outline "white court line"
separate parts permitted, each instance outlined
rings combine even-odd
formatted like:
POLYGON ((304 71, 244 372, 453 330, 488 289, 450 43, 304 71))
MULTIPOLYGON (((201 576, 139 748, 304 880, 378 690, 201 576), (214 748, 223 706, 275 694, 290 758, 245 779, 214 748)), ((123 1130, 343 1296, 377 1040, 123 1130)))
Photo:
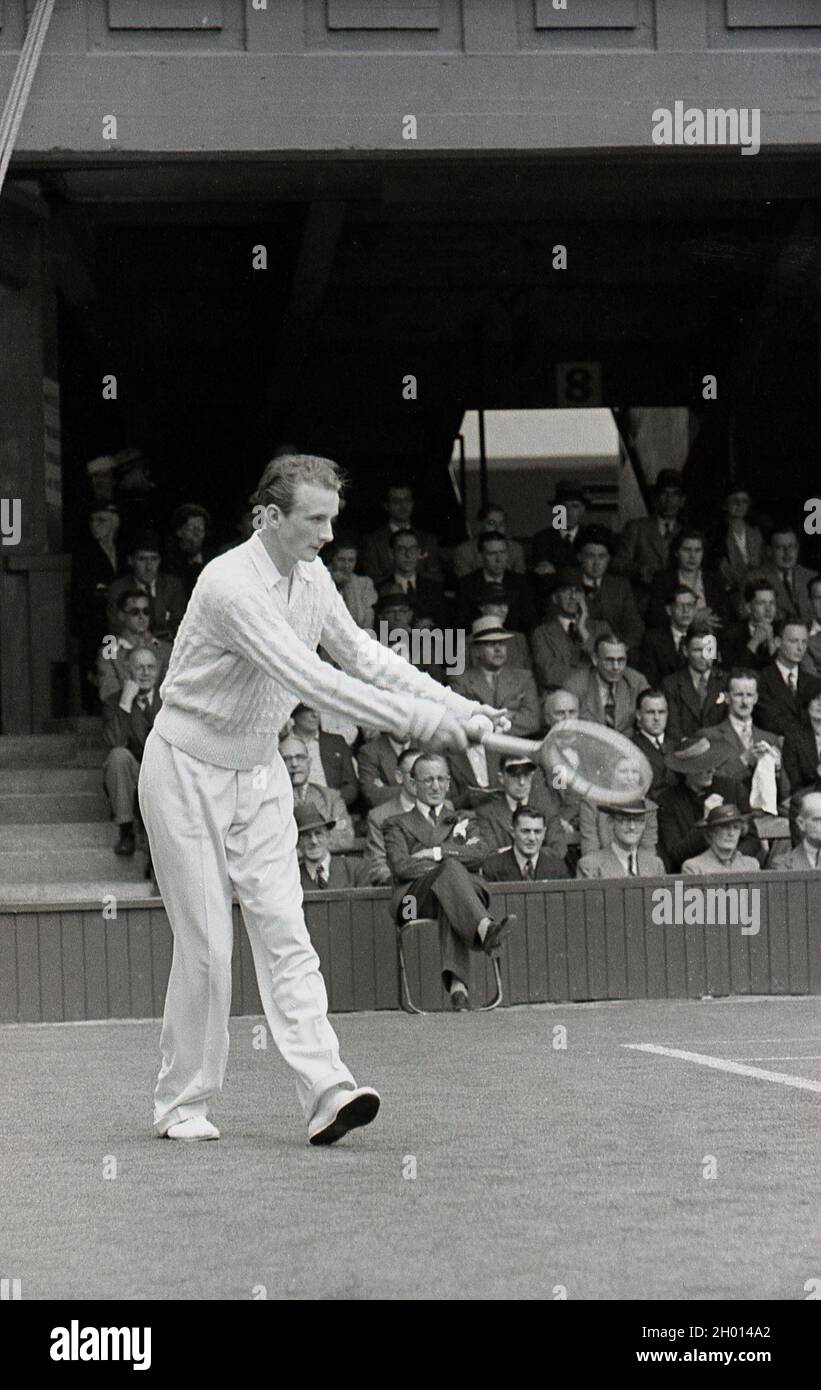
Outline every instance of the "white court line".
POLYGON ((821 1060, 821 1054, 794 1054, 790 1055, 763 1056, 740 1056, 731 1060, 742 1062, 755 1061, 764 1061, 769 1062, 773 1061, 794 1060, 804 1061, 813 1060, 821 1060))
POLYGON ((687 1061, 718 1070, 765 1080, 796 1088, 821 1093, 821 1081, 816 1081, 750 1066, 727 1059, 646 1043, 644 1044, 621 1044, 626 1048, 687 1061))

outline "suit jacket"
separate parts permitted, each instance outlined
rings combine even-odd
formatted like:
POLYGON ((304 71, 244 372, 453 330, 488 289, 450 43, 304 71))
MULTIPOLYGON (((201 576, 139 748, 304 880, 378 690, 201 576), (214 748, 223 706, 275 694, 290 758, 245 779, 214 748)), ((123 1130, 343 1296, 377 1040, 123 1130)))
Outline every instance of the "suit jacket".
POLYGON ((445 810, 439 824, 435 826, 415 806, 414 809, 386 821, 384 826, 386 853, 393 877, 397 885, 392 901, 394 914, 398 911, 405 896, 436 867, 434 861, 412 857, 418 850, 440 846, 444 857, 455 858, 469 871, 478 872, 488 855, 488 849, 481 836, 481 830, 475 818, 445 810), (463 833, 457 837, 454 832, 461 825, 463 833))
POLYGON ((732 624, 722 629, 718 636, 723 670, 728 672, 734 668, 743 668, 757 671, 771 664, 772 658, 766 643, 762 643, 754 652, 747 645, 749 638, 749 621, 745 619, 740 622, 732 624))
MULTIPOLYGON (((648 686, 645 676, 628 666, 615 686, 615 729, 623 733, 629 733, 633 725, 637 696, 648 686)), ((606 723, 600 697, 596 670, 574 672, 567 682, 566 689, 577 696, 579 703, 579 718, 602 724, 606 723)))
MULTIPOLYGON (((727 747, 732 751, 733 758, 721 767, 722 776, 731 780, 745 782, 749 790, 755 766, 749 767, 741 761, 741 756, 745 750, 743 743, 728 717, 705 731, 705 735, 712 745, 727 747)), ((783 742, 783 737, 767 731, 754 723, 752 727, 753 741, 765 740, 781 749, 783 742)), ((788 780, 783 768, 779 778, 779 796, 785 797, 789 794, 788 780)))
POLYGON ((752 857, 736 851, 729 865, 724 864, 715 854, 711 848, 707 848, 704 852, 683 862, 681 872, 685 874, 698 875, 744 873, 756 872, 760 870, 760 866, 757 860, 752 857))
POLYGON ((702 704, 693 685, 689 668, 685 667, 663 679, 661 687, 668 701, 669 711, 667 734, 673 744, 692 736, 702 729, 720 722, 726 715, 727 708, 723 677, 713 668, 709 677, 706 696, 702 704))
POLYGON ((323 818, 336 821, 329 835, 329 846, 332 852, 338 852, 352 848, 355 836, 352 822, 340 792, 312 783, 307 783, 302 801, 315 806, 320 812, 323 818))
POLYGON ((494 696, 483 671, 477 668, 469 668, 460 675, 452 677, 449 684, 458 693, 469 699, 510 711, 511 725, 510 734, 523 738, 540 731, 542 720, 537 689, 533 675, 529 671, 519 668, 512 668, 506 665, 495 676, 496 692, 494 696))
POLYGON ((803 841, 789 851, 777 857, 772 866, 773 868, 784 871, 799 871, 816 873, 820 870, 809 862, 803 841))
POLYGON ((719 572, 728 588, 742 587, 748 576, 758 574, 761 566, 763 554, 763 536, 758 527, 745 523, 744 529, 746 538, 747 555, 740 549, 734 535, 726 525, 716 538, 716 542, 713 546, 713 553, 720 552, 718 566, 719 572))
POLYGON ((475 773, 465 751, 459 750, 450 750, 446 755, 451 778, 450 799, 457 810, 482 806, 498 789, 499 755, 486 749, 486 759, 488 775, 488 788, 483 788, 478 785, 475 773))
POLYGON ((661 750, 641 731, 637 729, 631 736, 632 740, 648 760, 654 775, 648 794, 653 800, 657 800, 659 795, 668 788, 678 784, 677 774, 668 769, 665 762, 665 755, 672 751, 676 745, 673 740, 664 735, 661 750))
POLYGON ((624 528, 614 564, 614 569, 635 582, 645 584, 640 571, 648 569, 656 573, 668 567, 670 554, 672 537, 662 537, 658 518, 653 515, 628 522, 624 528))
POLYGON ((365 629, 372 629, 374 625, 374 607, 377 597, 377 592, 372 579, 365 575, 353 574, 345 585, 339 590, 348 609, 357 624, 365 629))
POLYGON ((554 687, 563 688, 571 675, 577 671, 586 671, 592 667, 590 652, 597 635, 606 630, 606 624, 592 620, 588 625, 590 635, 588 642, 584 643, 568 634, 557 616, 552 617, 534 629, 531 635, 535 675, 540 688, 554 687))
MULTIPOLYGON (((330 865, 328 880, 325 889, 334 889, 370 886, 371 881, 369 867, 365 862, 341 855, 332 855, 330 865)), ((316 892, 324 890, 310 877, 303 861, 300 865, 300 879, 303 892, 316 892)))
POLYGON ((821 677, 821 633, 816 633, 809 636, 807 651, 801 667, 809 674, 821 677))
POLYGON ((659 687, 665 678, 681 669, 685 662, 681 649, 676 647, 669 619, 663 626, 647 629, 642 640, 636 664, 638 670, 644 674, 652 688, 659 687))
MULTIPOLYGON (((669 570, 656 578, 647 613, 647 623, 649 627, 661 627, 670 619, 665 610, 669 600, 668 581, 678 581, 678 570, 669 570)), ((731 613, 729 596, 720 576, 716 573, 703 569, 701 575, 707 607, 713 609, 724 623, 729 620, 731 613)))
MULTIPOLYGON (((413 805, 409 806, 405 803, 406 793, 397 785, 395 796, 368 811, 366 823, 366 858, 371 870, 371 882, 389 882, 391 877, 385 849, 384 828, 386 821, 409 810, 413 809, 413 805)), ((448 810, 454 810, 449 798, 444 804, 448 810)))
POLYGON ((615 634, 622 638, 630 651, 636 653, 644 632, 644 624, 639 613, 629 580, 607 572, 602 579, 598 588, 585 588, 589 617, 606 626, 615 634))
POLYGON ((136 697, 128 714, 119 707, 120 691, 115 692, 104 705, 103 737, 106 744, 111 749, 119 747, 127 748, 139 762, 142 758, 146 740, 155 720, 157 713, 162 706, 159 689, 154 687, 152 705, 141 710, 136 697))
MULTIPOLYGON (((450 616, 450 606, 446 600, 442 583, 419 573, 414 582, 414 593, 408 600, 415 618, 431 617, 436 625, 445 626, 450 616)), ((385 592, 399 587, 391 576, 377 587, 380 596, 385 592)))
MULTIPOLYGON (((475 540, 469 539, 456 546, 452 556, 452 566, 455 577, 460 579, 481 567, 481 561, 475 540)), ((525 570, 524 549, 520 542, 507 536, 509 563, 509 568, 516 573, 523 574, 525 570)))
MULTIPOLYGON (((178 576, 160 571, 156 581, 156 594, 153 599, 153 619, 151 625, 153 634, 159 638, 173 638, 186 609, 187 599, 182 582, 178 576)), ((121 594, 132 588, 139 590, 144 587, 130 573, 109 584, 107 600, 107 618, 113 634, 119 631, 119 615, 116 603, 121 594)))
MULTIPOLYGON (((389 578, 394 569, 394 558, 390 540, 393 533, 388 523, 364 537, 362 553, 362 567, 366 574, 378 585, 389 578)), ((419 563, 419 573, 433 579, 442 580, 442 569, 438 541, 434 535, 423 531, 411 524, 407 529, 412 529, 418 537, 422 553, 419 563)))
POLYGON ((785 735, 791 732, 798 732, 802 727, 806 727, 804 713, 807 700, 821 688, 821 680, 799 670, 797 680, 797 692, 793 693, 787 685, 775 663, 771 662, 768 666, 762 669, 758 677, 758 688, 759 696, 756 708, 756 714, 762 725, 776 733, 785 735))
POLYGON ((72 554, 70 590, 69 602, 72 634, 87 644, 99 645, 109 623, 106 614, 107 597, 109 586, 122 572, 124 565, 122 549, 116 540, 114 546, 116 565, 113 569, 107 554, 99 544, 89 537, 72 554))
POLYGON ((342 736, 320 730, 318 737, 320 758, 328 787, 339 791, 347 807, 350 808, 359 796, 359 784, 350 749, 342 736))
POLYGON ((363 796, 370 807, 376 806, 393 798, 398 789, 396 778, 398 757, 387 734, 380 734, 375 738, 367 740, 362 744, 357 755, 359 774, 359 782, 363 796))
MULTIPOLYGON (((534 599, 527 578, 508 569, 499 587, 501 596, 508 605, 507 628, 516 631, 529 632, 538 620, 534 599)), ((468 629, 475 617, 479 616, 478 603, 479 595, 489 586, 483 572, 480 568, 463 577, 458 583, 456 595, 457 620, 468 629)))
POLYGON ((552 564, 555 570, 577 564, 575 552, 575 540, 569 540, 556 528, 549 526, 534 534, 531 541, 530 556, 531 568, 544 561, 552 564))
MULTIPOLYGON (((511 846, 513 838, 513 816, 503 791, 499 791, 476 808, 476 819, 481 827, 483 839, 490 850, 494 851, 511 846)), ((531 809, 545 813, 547 830, 543 848, 552 855, 561 860, 565 858, 568 848, 566 832, 561 824, 561 818, 550 811, 546 795, 542 795, 535 777, 530 802, 531 809)))
MULTIPOLYGON (((525 881, 512 847, 507 846, 490 854, 483 864, 482 875, 486 882, 512 882, 525 881)), ((547 852, 543 848, 537 857, 534 876, 536 880, 551 879, 568 879, 570 875, 566 865, 561 858, 547 852)))
MULTIPOLYGON (((610 847, 592 852, 579 860, 576 873, 578 878, 602 879, 629 877, 620 860, 610 847)), ((640 877, 655 877, 664 875, 666 871, 663 863, 656 855, 640 848, 637 852, 637 865, 640 877)))
MULTIPOLYGON (((704 831, 696 824, 704 816, 704 803, 708 796, 718 793, 726 803, 735 803, 743 813, 749 811, 749 797, 744 784, 715 775, 709 789, 700 793, 693 792, 681 781, 662 795, 659 804, 659 821, 660 849, 665 859, 668 871, 674 873, 680 872, 683 861, 701 854, 708 846, 704 831)), ((759 844, 757 835, 751 832, 741 838, 739 848, 746 853, 755 853, 759 844)))
POLYGON ((782 751, 783 767, 792 793, 816 783, 818 776, 817 768, 821 759, 817 750, 815 738, 811 725, 795 729, 784 737, 782 751))
POLYGON ((815 576, 815 571, 802 565, 796 565, 793 574, 794 599, 790 597, 781 577, 781 573, 776 565, 768 564, 763 567, 760 572, 763 576, 771 580, 775 594, 778 618, 782 618, 787 616, 798 617, 809 626, 813 617, 807 587, 808 581, 815 576))

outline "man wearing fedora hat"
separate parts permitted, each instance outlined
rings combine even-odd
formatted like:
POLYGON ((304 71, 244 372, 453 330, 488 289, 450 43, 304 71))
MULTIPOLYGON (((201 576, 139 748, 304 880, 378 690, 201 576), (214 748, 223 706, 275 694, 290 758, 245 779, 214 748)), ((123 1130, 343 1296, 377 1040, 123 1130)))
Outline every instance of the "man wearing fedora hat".
POLYGON ((530 562, 534 574, 543 578, 552 574, 558 569, 576 564, 574 546, 587 505, 585 493, 580 486, 563 479, 556 486, 551 512, 551 524, 532 536, 530 552, 530 562), (563 519, 566 523, 563 527, 552 523, 563 519), (564 514, 555 512, 557 506, 564 508, 564 514))
POLYGON ((696 875, 758 872, 760 867, 757 860, 740 852, 738 846, 743 832, 747 827, 748 819, 731 801, 710 809, 699 825, 703 831, 708 847, 701 854, 685 860, 682 865, 681 873, 696 875))
MULTIPOLYGON (((721 770, 733 759, 732 749, 725 744, 711 744, 706 736, 700 735, 683 742, 680 746, 666 755, 666 764, 670 770, 679 774, 679 783, 663 792, 659 800, 659 830, 660 848, 670 872, 679 873, 685 859, 696 857, 708 847, 702 823, 712 807, 726 803, 734 804, 746 812, 749 808, 749 800, 743 784, 721 775, 721 770)), ((759 849, 758 837, 751 831, 743 837, 743 852, 754 853, 759 849)))
POLYGON ((621 877, 658 876, 667 873, 662 860, 651 852, 640 847, 650 806, 644 797, 622 805, 604 805, 600 808, 611 818, 612 838, 608 846, 583 855, 578 862, 577 877, 601 879, 621 877))
POLYGON ((337 823, 332 819, 327 819, 310 801, 294 807, 294 817, 298 830, 298 850, 300 858, 300 880, 303 891, 318 891, 329 889, 369 886, 371 880, 368 866, 363 862, 357 862, 344 856, 332 855, 330 847, 330 833, 337 823))
POLYGON ((556 572, 554 585, 548 603, 546 620, 532 630, 531 639, 535 674, 541 691, 551 688, 562 688, 571 675, 578 671, 589 671, 592 666, 592 651, 594 642, 599 635, 610 631, 608 623, 600 619, 590 619, 583 598, 583 581, 581 569, 575 566, 563 566, 556 572))
POLYGON ((525 738, 539 731, 541 722, 538 695, 534 677, 528 670, 508 666, 508 644, 512 636, 493 616, 477 618, 472 624, 470 637, 473 659, 477 665, 450 679, 451 688, 464 697, 508 711, 511 721, 511 734, 525 738))

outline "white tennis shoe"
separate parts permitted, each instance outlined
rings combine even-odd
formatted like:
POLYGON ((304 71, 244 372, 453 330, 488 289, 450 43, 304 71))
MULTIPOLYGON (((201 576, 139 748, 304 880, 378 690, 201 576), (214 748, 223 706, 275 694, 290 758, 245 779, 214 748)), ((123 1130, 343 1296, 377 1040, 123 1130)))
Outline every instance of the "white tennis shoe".
POLYGON ((362 1087, 354 1089, 340 1085, 333 1087, 323 1094, 309 1124, 308 1132, 309 1142, 313 1145, 329 1145, 341 1138, 351 1129, 369 1124, 375 1118, 380 1106, 380 1096, 372 1087, 362 1087))
POLYGON ((193 1116, 171 1125, 163 1137, 174 1140, 191 1141, 218 1140, 221 1132, 204 1116, 193 1116))

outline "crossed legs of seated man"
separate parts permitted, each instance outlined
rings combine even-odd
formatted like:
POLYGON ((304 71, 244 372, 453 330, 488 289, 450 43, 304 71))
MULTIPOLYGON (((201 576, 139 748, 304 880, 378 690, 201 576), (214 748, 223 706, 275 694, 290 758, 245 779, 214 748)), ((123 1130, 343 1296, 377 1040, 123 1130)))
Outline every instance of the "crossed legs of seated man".
POLYGON ((514 919, 510 916, 495 922, 488 912, 489 895, 486 890, 457 859, 445 858, 408 889, 416 897, 418 914, 438 919, 442 959, 442 979, 454 1009, 461 1012, 469 1007, 470 951, 483 951, 489 954, 499 947, 511 929, 514 919))

